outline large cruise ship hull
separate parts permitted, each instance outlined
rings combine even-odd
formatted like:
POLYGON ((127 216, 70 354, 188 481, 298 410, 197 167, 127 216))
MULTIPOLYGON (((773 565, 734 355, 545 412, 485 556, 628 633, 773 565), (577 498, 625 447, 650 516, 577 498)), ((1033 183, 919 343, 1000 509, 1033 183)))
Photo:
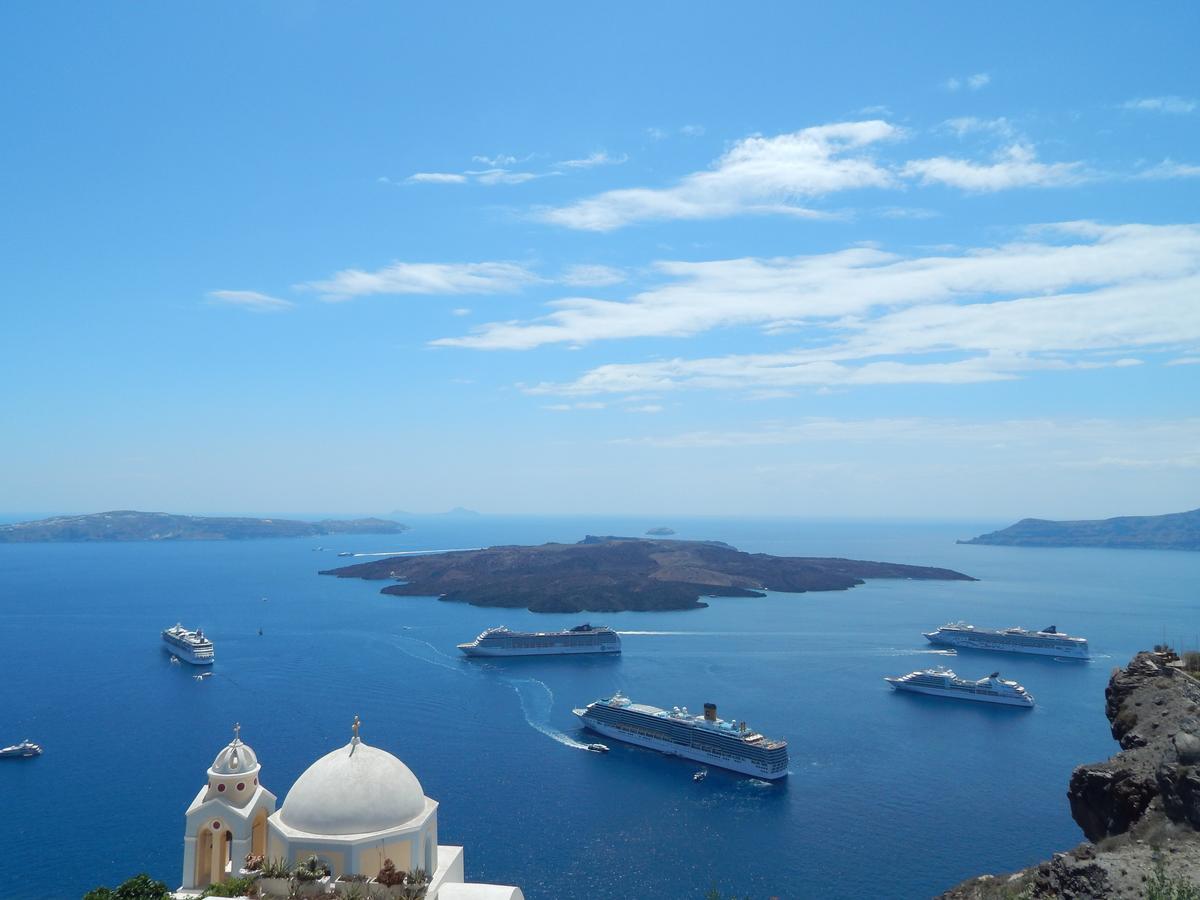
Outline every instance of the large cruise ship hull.
POLYGON ((768 771, 752 763, 735 760, 694 747, 685 747, 667 740, 659 740, 645 734, 635 733, 597 721, 576 711, 585 727, 597 733, 628 743, 659 751, 667 755, 672 755, 766 780, 780 780, 788 775, 786 768, 780 771, 768 771))
POLYGON ((470 644, 459 644, 459 648, 466 656, 484 657, 533 656, 591 654, 611 655, 620 654, 621 650, 620 646, 610 647, 583 647, 549 646, 541 648, 494 648, 480 647, 470 644))
POLYGON ((923 635, 932 643, 942 645, 989 651, 1043 655, 1064 658, 1089 659, 1089 653, 1086 643, 1082 646, 1022 646, 991 639, 988 635, 976 633, 966 634, 951 632, 930 632, 923 635))
POLYGON ((1025 699, 1010 697, 975 694, 959 690, 945 689, 935 687, 897 683, 889 680, 895 690, 903 691, 972 702, 978 702, 1032 708, 1033 704, 1025 699))
POLYGON ((212 665, 215 660, 215 656, 211 654, 206 656, 197 656, 190 648, 177 646, 168 640, 164 639, 164 649, 182 661, 194 665, 201 666, 212 665))

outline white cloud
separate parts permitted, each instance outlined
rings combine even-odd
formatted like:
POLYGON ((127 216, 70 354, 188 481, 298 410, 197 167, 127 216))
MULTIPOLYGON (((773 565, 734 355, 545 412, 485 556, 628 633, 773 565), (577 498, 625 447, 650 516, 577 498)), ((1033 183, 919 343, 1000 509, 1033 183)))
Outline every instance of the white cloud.
POLYGON ((925 383, 958 384, 1015 379, 1038 370, 1071 370, 1134 365, 1137 354, 1192 348, 1200 338, 1200 226, 1105 226, 1084 222, 1032 228, 1021 241, 910 259, 866 246, 810 257, 658 263, 666 283, 622 300, 567 298, 550 303, 550 314, 538 320, 487 323, 464 336, 439 339, 435 344, 481 349, 526 349, 554 343, 575 347, 602 340, 695 335, 712 329, 753 326, 768 332, 797 332, 799 347, 784 351, 600 365, 571 382, 534 385, 528 392, 565 394, 654 393, 680 388, 778 390, 806 387, 925 383))
POLYGON ((666 261, 655 264, 665 283, 623 299, 565 298, 549 303, 550 314, 535 320, 489 323, 467 336, 440 339, 436 344, 484 349, 527 349, 547 344, 585 344, 602 340, 693 335, 720 327, 800 325, 836 336, 854 333, 912 306, 946 304, 951 311, 967 300, 990 301, 1075 291, 1082 296, 1103 287, 1173 284, 1200 271, 1200 226, 1105 226, 1083 222, 1039 227, 1011 243, 909 258, 872 247, 856 247, 820 255, 766 259, 746 258, 697 262, 666 261))
POLYGON ((452 264, 397 262, 372 272, 355 269, 341 270, 328 279, 309 282, 297 287, 319 292, 323 301, 340 301, 354 297, 380 294, 389 295, 482 294, 514 292, 541 279, 521 265, 507 262, 456 263, 452 264))
MULTIPOLYGON (((435 184, 456 184, 467 183, 467 175, 456 173, 418 172, 411 175, 406 179, 406 183, 420 184, 424 183, 435 184)), ((394 183, 389 180, 387 183, 394 183)))
POLYGON ((452 315, 458 317, 462 317, 470 315, 472 311, 470 308, 455 308, 451 310, 452 315))
POLYGON ((518 162, 518 158, 512 155, 503 154, 499 154, 492 157, 484 155, 476 155, 472 157, 472 161, 481 163, 491 168, 503 168, 514 164, 518 162))
POLYGON ((379 183, 396 186, 401 185, 428 184, 461 184, 474 183, 488 186, 521 184, 553 173, 537 173, 513 171, 500 167, 493 167, 482 170, 466 170, 462 172, 420 172, 412 174, 400 183, 385 176, 377 179, 379 183))
POLYGON ((970 134, 980 133, 993 134, 1005 137, 1011 137, 1017 132, 1010 121, 1003 117, 988 119, 973 117, 958 117, 945 120, 940 126, 942 130, 950 132, 961 138, 970 134))
POLYGON ((254 291, 236 290, 215 290, 208 293, 209 302, 218 304, 234 306, 254 312, 277 312, 289 309, 295 306, 292 302, 254 291))
POLYGON ((572 286, 583 287, 607 286, 617 284, 626 280, 625 272, 620 269, 604 265, 588 264, 579 264, 568 267, 558 279, 562 283, 572 286))
POLYGON ((976 91, 990 84, 991 78, 988 73, 976 73, 965 76, 952 76, 943 83, 943 87, 947 90, 954 92, 964 89, 976 91))
POLYGON ((892 186, 895 177, 864 153, 870 145, 900 136, 901 130, 880 119, 819 126, 773 137, 750 137, 739 141, 707 170, 690 174, 670 188, 634 188, 609 191, 567 206, 540 211, 539 219, 579 230, 608 231, 638 222, 670 219, 705 219, 749 213, 782 213, 812 217, 820 214, 798 205, 797 201, 855 188, 892 186))
POLYGON ((628 161, 628 156, 623 154, 619 157, 613 157, 605 151, 596 151, 583 158, 563 161, 557 164, 562 167, 579 169, 610 165, 619 165, 628 161))
POLYGON ((705 126, 700 125, 696 125, 685 125, 680 128, 680 134, 686 137, 696 137, 703 136, 706 132, 705 126))
POLYGON ((606 404, 601 402, 591 401, 583 401, 571 403, 560 403, 545 405, 543 408, 551 411, 562 412, 578 410, 596 410, 606 408, 606 404))
POLYGON ((1165 365, 1169 366, 1192 365, 1200 365, 1200 356, 1186 356, 1173 359, 1166 362, 1165 365))
POLYGON ((1132 99, 1122 104, 1122 108, 1129 110, 1158 112, 1178 115, 1192 113, 1197 107, 1197 100, 1171 95, 1163 96, 1132 99))
POLYGON ((480 184, 489 185, 506 184, 511 185, 520 184, 545 176, 541 174, 528 172, 516 172, 501 168, 492 168, 487 170, 467 171, 463 174, 480 184))
POLYGON ((1134 177, 1139 179, 1156 180, 1167 180, 1181 178, 1189 178, 1200 177, 1200 165, 1195 165, 1176 162, 1170 159, 1164 159, 1159 163, 1138 173, 1134 177))
POLYGON ((990 192, 1020 187, 1058 187, 1076 184, 1089 178, 1081 162, 1051 163, 1038 162, 1033 146, 1016 142, 1000 153, 993 163, 978 163, 968 160, 945 157, 909 161, 901 169, 903 176, 919 179, 923 184, 939 183, 973 192, 990 192))

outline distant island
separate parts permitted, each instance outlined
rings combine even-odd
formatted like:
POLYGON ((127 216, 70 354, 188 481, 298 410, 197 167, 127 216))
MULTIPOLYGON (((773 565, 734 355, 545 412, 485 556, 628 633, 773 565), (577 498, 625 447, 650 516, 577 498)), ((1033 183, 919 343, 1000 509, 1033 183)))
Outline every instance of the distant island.
POLYGON ((436 596, 443 600, 490 607, 524 608, 540 613, 684 610, 705 607, 702 596, 759 597, 766 591, 796 592, 846 590, 870 578, 890 578, 975 581, 971 576, 947 569, 846 559, 785 557, 746 553, 720 542, 587 536, 581 543, 508 546, 416 556, 390 557, 320 572, 338 577, 396 581, 381 593, 404 596, 436 596))
POLYGON ((75 516, 61 516, 34 521, 0 525, 0 543, 55 542, 118 542, 137 541, 238 540, 264 538, 305 537, 340 534, 397 534, 407 530, 407 526, 397 522, 375 518, 340 520, 305 521, 281 519, 231 517, 205 517, 123 510, 75 516))
POLYGON ((655 527, 646 530, 645 534, 649 536, 668 536, 676 534, 675 530, 669 527, 663 526, 655 527))
POLYGON ((1094 547, 1144 549, 1200 550, 1200 509, 1186 512, 1153 516, 1128 516, 1100 520, 1056 521, 1028 518, 1006 528, 957 543, 972 544, 1037 547, 1094 547))

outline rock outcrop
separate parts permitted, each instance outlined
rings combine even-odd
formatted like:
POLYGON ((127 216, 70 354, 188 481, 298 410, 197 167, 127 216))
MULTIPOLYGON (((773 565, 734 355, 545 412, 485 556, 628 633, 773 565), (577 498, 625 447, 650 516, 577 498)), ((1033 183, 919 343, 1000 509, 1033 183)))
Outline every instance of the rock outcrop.
POLYGON ((1168 652, 1141 652, 1124 668, 1115 670, 1106 689, 1106 714, 1121 751, 1106 761, 1081 765, 1072 772, 1067 794, 1073 817, 1090 842, 1030 869, 1005 876, 985 876, 967 881, 941 896, 950 900, 999 900, 1003 898, 1144 898, 1153 884, 1170 879, 1200 885, 1200 683, 1180 667, 1178 657, 1168 652))

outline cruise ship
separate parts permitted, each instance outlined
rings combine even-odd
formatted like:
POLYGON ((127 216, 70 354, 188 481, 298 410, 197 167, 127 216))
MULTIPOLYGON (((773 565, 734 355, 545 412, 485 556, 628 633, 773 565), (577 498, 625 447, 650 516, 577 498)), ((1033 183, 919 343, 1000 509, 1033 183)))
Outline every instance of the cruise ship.
POLYGON ((183 661, 196 665, 211 665, 214 661, 214 649, 212 641, 203 634, 202 630, 191 631, 178 624, 163 631, 162 636, 164 643, 171 653, 183 661))
POLYGON ((746 724, 723 720, 717 717, 715 704, 705 703, 703 716, 689 714, 686 708, 663 709, 633 702, 619 692, 609 699, 597 701, 573 710, 587 729, 622 741, 767 780, 776 780, 787 776, 788 754, 786 741, 772 739, 747 728, 746 724))
POLYGON ((1054 624, 1039 631, 1030 631, 1017 627, 1000 630, 980 628, 961 622, 946 625, 923 635, 932 643, 975 649, 1035 654, 1084 659, 1090 658, 1087 638, 1072 636, 1058 631, 1054 624))
POLYGON ((1000 679, 998 671, 975 681, 960 678, 951 670, 944 667, 935 667, 930 669, 916 671, 900 677, 885 677, 886 681, 897 691, 907 691, 942 697, 1025 707, 1033 707, 1034 699, 1021 685, 1014 681, 1000 679))
POLYGON ((511 656, 589 654, 613 654, 621 652, 621 641, 616 632, 607 627, 584 624, 567 630, 551 632, 516 632, 502 626, 487 629, 471 642, 457 645, 461 652, 469 656, 511 656))

